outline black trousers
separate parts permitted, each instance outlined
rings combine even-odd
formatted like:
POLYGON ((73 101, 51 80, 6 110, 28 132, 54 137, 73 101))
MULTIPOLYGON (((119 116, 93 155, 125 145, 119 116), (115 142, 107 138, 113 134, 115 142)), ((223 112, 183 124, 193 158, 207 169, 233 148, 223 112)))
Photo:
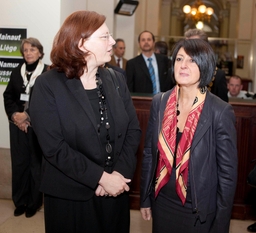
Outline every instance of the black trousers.
POLYGON ((94 195, 89 201, 78 201, 66 200, 54 197, 48 195, 44 195, 45 230, 46 233, 116 233, 129 233, 130 220, 129 199, 128 193, 124 193, 116 197, 98 197, 94 195))
POLYGON ((25 205, 30 208, 37 209, 42 206, 42 194, 39 190, 40 183, 41 177, 41 172, 42 152, 37 140, 37 138, 32 128, 30 127, 28 128, 28 132, 26 133, 20 130, 17 126, 12 123, 11 122, 9 126, 10 132, 10 148, 11 152, 12 174, 12 198, 15 206, 17 207, 23 205, 25 205))

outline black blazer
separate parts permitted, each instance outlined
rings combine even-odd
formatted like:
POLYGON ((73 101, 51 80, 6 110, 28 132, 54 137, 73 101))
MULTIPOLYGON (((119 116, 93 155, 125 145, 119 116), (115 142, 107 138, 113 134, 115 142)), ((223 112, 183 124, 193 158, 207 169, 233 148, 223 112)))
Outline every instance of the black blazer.
MULTIPOLYGON (((147 65, 141 53, 140 55, 132 59, 128 60, 126 66, 127 82, 130 92, 141 93, 151 93, 152 95, 153 90, 152 83, 148 69, 147 65)), ((171 85, 171 80, 167 77, 168 71, 168 65, 169 61, 167 56, 160 54, 155 54, 157 62, 160 87, 161 92, 162 91, 166 91, 170 89, 171 85)))
MULTIPOLYGON (((189 164, 189 177, 191 189, 192 208, 191 212, 197 213, 201 222, 206 221, 206 218, 209 213, 217 213, 212 227, 211 232, 228 233, 229 225, 233 204, 233 200, 236 188, 238 159, 237 158, 236 139, 235 116, 232 106, 218 98, 208 91, 204 105, 191 146, 191 152, 189 164)), ((145 142, 142 166, 141 175, 141 207, 150 207, 150 195, 151 191, 154 187, 154 179, 158 158, 158 152, 157 148, 158 136, 160 131, 165 108, 172 89, 163 95, 160 93, 154 96, 152 103, 145 142)))
POLYGON ((127 79, 126 71, 123 69, 117 66, 115 66, 109 63, 105 63, 105 66, 103 67, 107 68, 111 68, 116 71, 119 72, 124 75, 126 81, 127 79))
POLYGON ((212 93, 216 95, 226 102, 228 102, 228 95, 227 80, 224 71, 218 68, 217 68, 215 76, 211 87, 208 87, 212 93))
MULTIPOLYGON (((38 139, 44 155, 43 163, 42 180, 40 191, 53 196, 73 200, 87 200, 93 196, 96 188, 104 170, 105 158, 102 152, 102 148, 100 138, 97 131, 97 124, 94 112, 80 79, 68 79, 64 73, 60 73, 53 69, 38 77, 34 90, 30 105, 30 110, 33 127, 38 139)), ((114 166, 113 170, 117 171, 127 178, 132 178, 136 167, 136 153, 140 140, 141 133, 137 117, 130 94, 123 76, 116 71, 116 80, 119 85, 115 86, 108 70, 104 68, 99 68, 99 73, 103 83, 107 103, 109 104, 108 113, 112 115, 114 122, 113 126, 115 145, 113 149, 114 153, 114 166)))

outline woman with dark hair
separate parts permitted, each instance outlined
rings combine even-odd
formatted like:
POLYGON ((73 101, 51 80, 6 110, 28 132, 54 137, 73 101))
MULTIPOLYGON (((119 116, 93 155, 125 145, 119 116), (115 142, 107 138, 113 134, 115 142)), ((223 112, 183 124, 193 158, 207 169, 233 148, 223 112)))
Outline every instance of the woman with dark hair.
POLYGON ((42 204, 42 193, 39 192, 42 155, 41 150, 31 124, 28 104, 31 97, 34 84, 38 76, 47 70, 47 65, 43 64, 42 60, 44 55, 43 47, 37 38, 27 38, 22 41, 20 49, 24 62, 12 71, 9 82, 3 95, 5 110, 9 120, 11 160, 12 162, 12 197, 15 207, 14 216, 19 216, 25 213, 26 217, 32 217, 41 206, 42 204))
MULTIPOLYGON (((216 95, 224 101, 229 102, 228 95, 227 81, 224 70, 219 69, 217 66, 215 69, 215 71, 211 81, 207 84, 207 87, 210 92, 216 95)), ((184 35, 186 39, 201 39, 209 43, 207 34, 202 30, 194 28, 195 29, 190 29, 187 31, 186 31, 184 35)))
POLYGON ((144 149, 141 179, 141 212, 143 219, 148 220, 153 216, 153 233, 171 232, 180 233, 205 233, 209 232, 228 233, 232 207, 236 187, 237 171, 237 160, 235 116, 231 106, 208 91, 206 86, 210 82, 215 70, 215 55, 209 44, 201 39, 180 40, 174 47, 172 65, 173 75, 177 84, 172 90, 157 95, 153 98, 144 149))
POLYGON ((77 233, 81 232, 100 233, 128 233, 130 221, 129 200, 129 186, 136 168, 136 153, 140 140, 141 133, 135 109, 126 84, 124 76, 119 72, 115 72, 112 77, 110 71, 102 66, 111 60, 112 47, 115 43, 105 22, 105 16, 89 11, 77 11, 70 15, 64 22, 54 40, 51 56, 51 70, 39 77, 34 88, 34 93, 31 102, 31 116, 36 133, 43 152, 43 164, 42 181, 40 190, 44 193, 44 202, 45 224, 46 233, 77 233))

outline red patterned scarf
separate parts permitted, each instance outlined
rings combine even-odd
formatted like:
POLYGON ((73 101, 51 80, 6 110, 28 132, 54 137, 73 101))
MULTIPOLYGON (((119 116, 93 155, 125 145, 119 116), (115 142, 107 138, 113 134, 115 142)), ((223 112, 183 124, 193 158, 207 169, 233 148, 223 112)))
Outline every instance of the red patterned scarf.
MULTIPOLYGON (((162 125, 162 128, 159 134, 158 148, 159 150, 159 159, 156 174, 155 196, 156 198, 160 190, 169 180, 172 170, 173 166, 175 149, 176 145, 177 121, 177 98, 179 90, 177 85, 174 90, 171 94, 168 100, 164 114, 162 125)), ((196 97, 188 116, 185 125, 180 141, 178 144, 176 154, 176 191, 181 200, 184 206, 186 198, 186 191, 187 187, 190 152, 190 150, 193 138, 197 125, 204 103, 206 92, 198 91, 197 97, 196 97)))

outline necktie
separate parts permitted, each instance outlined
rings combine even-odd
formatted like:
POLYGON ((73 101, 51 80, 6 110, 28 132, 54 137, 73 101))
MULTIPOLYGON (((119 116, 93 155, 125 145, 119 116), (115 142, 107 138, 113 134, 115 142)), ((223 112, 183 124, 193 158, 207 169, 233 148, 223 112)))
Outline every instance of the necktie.
POLYGON ((120 58, 118 58, 117 61, 117 66, 120 67, 120 58))
POLYGON ((150 76, 152 83, 153 90, 153 94, 156 94, 157 92, 156 82, 154 69, 152 63, 152 58, 148 58, 149 63, 148 67, 150 75, 150 76))

